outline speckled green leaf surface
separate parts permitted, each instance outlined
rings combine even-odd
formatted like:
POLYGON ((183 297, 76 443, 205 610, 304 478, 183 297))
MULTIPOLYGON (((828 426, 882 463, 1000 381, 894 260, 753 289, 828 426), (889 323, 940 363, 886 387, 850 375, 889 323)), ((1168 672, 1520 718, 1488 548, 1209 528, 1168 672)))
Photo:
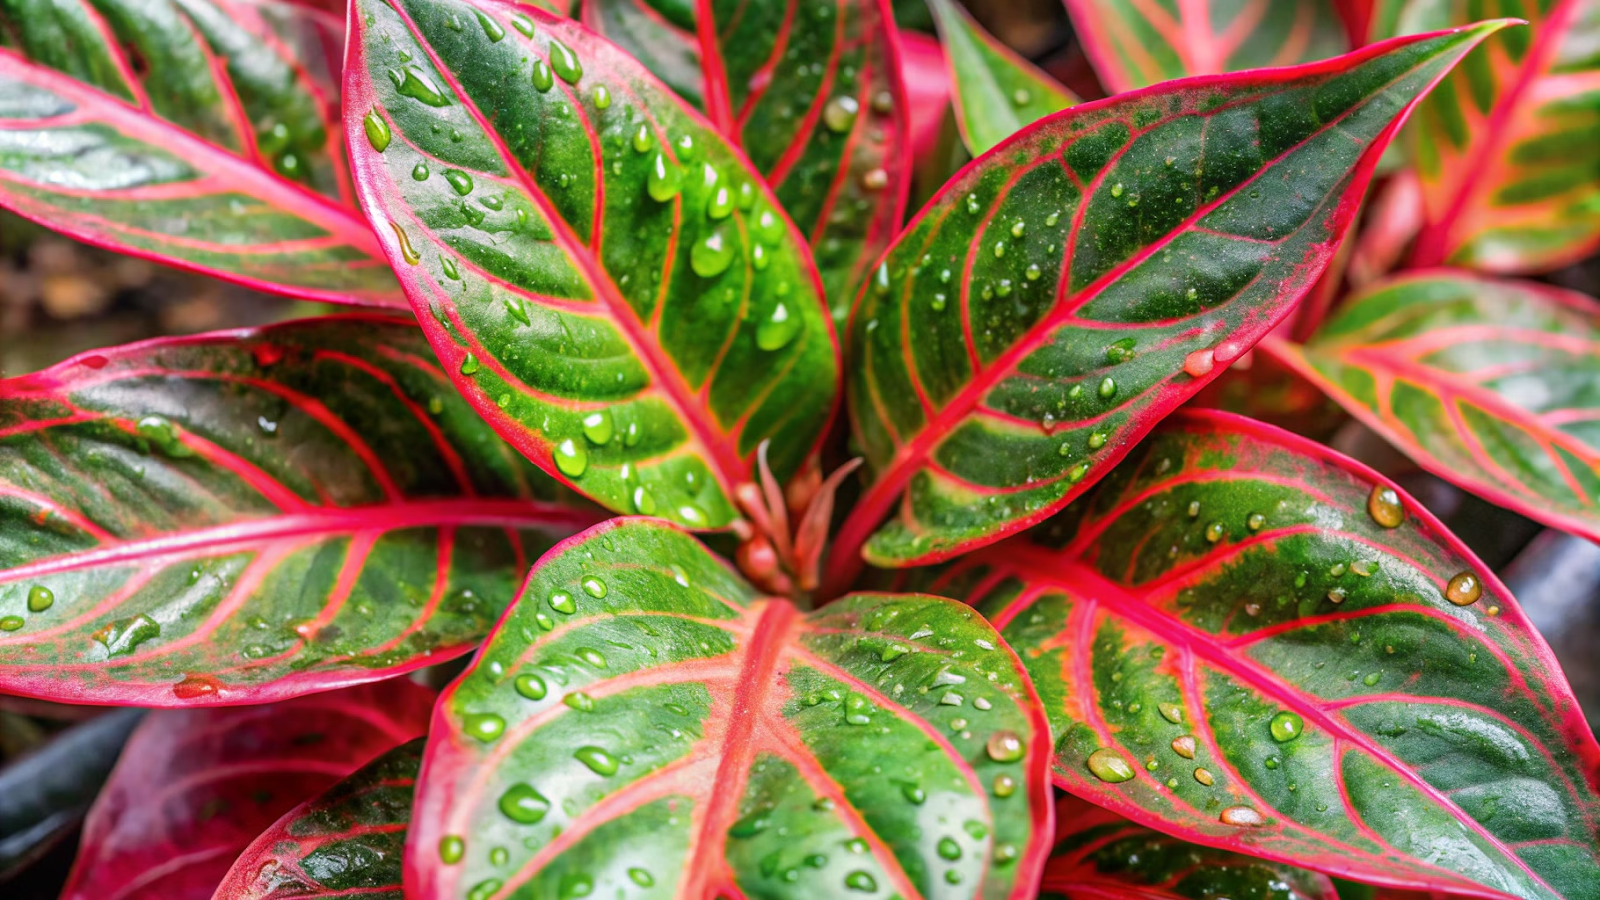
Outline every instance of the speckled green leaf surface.
POLYGON ((402 857, 412 809, 415 782, 425 743, 420 737, 383 754, 326 791, 287 812, 239 855, 212 900, 327 900, 350 897, 365 900, 402 900, 402 857))
POLYGON ((343 33, 338 20, 313 9, 266 0, 0 0, 0 205, 80 240, 279 293, 332 302, 404 305, 404 299, 382 258, 370 227, 354 203, 338 119, 338 52, 343 33))
POLYGON ((1593 899, 1600 887, 1597 847, 1599 749, 1548 648, 1501 583, 1428 513, 1366 468, 1296 436, 1228 414, 1186 412, 1164 424, 1092 492, 1033 535, 973 553, 929 588, 972 601, 1021 655, 1053 721, 1056 784, 1139 822, 1193 841, 1369 881, 1488 897, 1593 899))
POLYGON ((1414 262, 1421 266, 1452 264, 1507 274, 1546 272, 1577 262, 1600 248, 1600 164, 1596 163, 1595 135, 1600 134, 1600 4, 1589 0, 1455 0, 1451 2, 1405 3, 1402 16, 1457 23, 1470 17, 1513 16, 1527 19, 1530 26, 1507 31, 1470 56, 1418 112, 1409 147, 1422 182, 1427 220, 1416 244, 1414 262))
POLYGON ((437 706, 407 854, 407 896, 493 898, 609 897, 660 898, 1031 898, 1050 840, 1049 737, 1042 711, 1015 656, 976 613, 953 601, 928 596, 851 595, 807 616, 782 599, 760 596, 691 536, 657 520, 618 518, 562 543, 537 564, 521 595, 474 661, 437 706))
POLYGON ((1284 317, 1324 270, 1353 215, 1379 155, 1412 103, 1499 22, 1469 29, 1401 39, 1311 66, 1191 80, 1076 107, 1035 123, 971 165, 920 213, 883 262, 852 317, 848 384, 853 431, 870 468, 869 486, 835 543, 831 582, 841 585, 864 542, 869 561, 890 566, 938 560, 1041 520, 1100 477, 1154 423, 1196 392, 1284 317))
POLYGON ((1041 883, 1040 900, 1222 900, 1341 900, 1327 876, 1282 864, 1193 844, 1136 824, 1109 811, 1069 796, 1058 801, 1056 843, 1041 883))
POLYGON ((1349 48, 1335 3, 1328 0, 1065 0, 1078 35, 1103 84, 1112 92, 1126 91, 1181 77, 1296 64, 1332 57, 1349 48))
POLYGON ((217 709, 159 710, 146 716, 129 740, 109 780, 88 815, 78 856, 60 900, 205 900, 212 897, 234 861, 260 833, 288 811, 328 789, 377 756, 425 733, 436 692, 402 678, 263 705, 217 709))
POLYGON ((836 401, 839 361, 831 324, 805 244, 743 157, 636 62, 580 26, 537 10, 495 0, 359 0, 346 70, 347 123, 361 195, 436 353, 473 406, 532 461, 616 511, 660 515, 693 527, 722 528, 737 518, 734 487, 751 481, 756 447, 770 437, 772 466, 781 479, 793 474, 818 441, 836 401))
POLYGON ((1033 121, 1076 104, 1077 99, 1043 72, 990 35, 954 0, 929 0, 943 41, 958 123, 968 151, 978 157, 1033 121))
POLYGON ((1535 283, 1495 280, 1462 272, 1436 271, 1397 278, 1352 298, 1304 349, 1274 341, 1268 350, 1311 380, 1336 401, 1432 473, 1535 519, 1600 541, 1600 305, 1591 297, 1535 283))
POLYGON ((883 0, 588 0, 583 20, 646 65, 682 96, 706 112, 719 129, 742 148, 810 242, 836 320, 841 326, 871 264, 890 243, 902 220, 913 171, 909 144, 909 111, 899 67, 900 48, 889 4, 883 0))
POLYGON ((48 370, 0 382, 0 690, 69 702, 155 706, 258 702, 375 679, 450 658, 473 647, 511 599, 527 566, 555 541, 594 523, 602 514, 551 481, 500 440, 454 392, 414 324, 375 315, 310 320, 257 330, 160 340, 81 355, 48 370))

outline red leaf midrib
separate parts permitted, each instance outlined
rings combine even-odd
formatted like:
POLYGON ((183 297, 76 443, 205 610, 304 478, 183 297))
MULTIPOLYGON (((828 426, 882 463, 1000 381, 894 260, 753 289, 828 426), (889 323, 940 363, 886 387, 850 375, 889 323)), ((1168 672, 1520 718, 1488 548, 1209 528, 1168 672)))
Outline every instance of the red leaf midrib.
MULTIPOLYGON (((705 460, 731 502, 736 486, 750 480, 749 466, 732 445, 733 438, 707 421, 711 411, 699 403, 675 364, 667 358, 657 340, 595 259, 592 249, 579 240, 568 222, 555 209, 460 82, 453 69, 444 64, 434 47, 424 38, 410 14, 398 6, 391 8, 399 16, 419 47, 459 99, 525 193, 540 210, 567 258, 575 264, 604 304, 653 379, 682 414, 682 418, 705 451, 705 460)), ((533 7, 531 13, 544 16, 544 27, 560 27, 562 20, 533 7)), ((556 82, 579 111, 583 106, 563 81, 556 82)), ((359 52, 356 37, 348 39, 352 54, 359 52)), ((600 196, 596 195, 596 216, 600 216, 600 196)), ((593 141, 593 129, 586 127, 585 131, 593 141)), ((693 119, 693 111, 686 107, 682 110, 693 119)), ((370 73, 363 70, 360 77, 370 79, 370 73)), ((601 179, 596 179, 596 191, 600 191, 601 179)))
MULTIPOLYGON (((1033 582, 1070 587, 1070 592, 1093 597, 1115 615, 1122 617, 1223 672, 1248 683, 1271 698, 1299 712, 1311 723, 1371 756, 1420 793, 1453 813, 1452 817, 1494 849, 1531 880, 1550 889, 1553 896, 1561 896, 1507 844, 1461 810, 1456 803, 1362 733, 1324 712, 1318 701, 1236 659, 1206 635, 1142 603, 1130 590, 1108 579, 1079 559, 1068 559, 1039 547, 1010 545, 1000 567, 1023 573, 1033 582)), ((1361 821, 1358 811, 1350 808, 1349 813, 1361 821)))

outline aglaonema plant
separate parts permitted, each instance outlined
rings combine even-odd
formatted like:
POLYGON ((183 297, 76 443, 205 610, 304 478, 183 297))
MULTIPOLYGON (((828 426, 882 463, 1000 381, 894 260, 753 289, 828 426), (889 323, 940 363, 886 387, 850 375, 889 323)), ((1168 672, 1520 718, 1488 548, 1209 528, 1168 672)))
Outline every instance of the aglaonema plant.
POLYGON ((1593 900, 1600 877, 1600 750, 1548 648, 1495 573, 1390 478, 1309 439, 1236 414, 1193 409, 1216 378, 1304 378, 1432 472, 1555 527, 1595 534, 1594 301, 1551 287, 1436 266, 1502 258, 1508 240, 1473 230, 1496 202, 1551 229, 1519 272, 1585 252, 1581 211, 1517 200, 1514 184, 1451 188, 1460 155, 1509 158, 1494 179, 1557 178, 1562 198, 1588 196, 1581 166, 1539 167, 1573 123, 1478 134, 1481 119, 1524 122, 1583 89, 1575 50, 1594 9, 1563 0, 1529 25, 1355 2, 1165 7, 1097 0, 1067 4, 1109 97, 1085 104, 947 0, 932 3, 950 89, 909 91, 891 5, 877 0, 527 3, 504 0, 354 0, 343 28, 319 11, 268 0, 0 4, 0 204, 74 237, 291 296, 385 308, 98 350, 0 382, 0 691, 58 703, 154 707, 88 819, 67 897, 476 899, 1073 898, 1344 900, 1425 892, 1523 900, 1593 900), (912 153, 910 96, 948 96, 971 162, 907 218, 912 153), (1397 184, 1373 229, 1415 249, 1340 253, 1379 172, 1397 184), (1408 258, 1436 267, 1346 292, 1408 258))

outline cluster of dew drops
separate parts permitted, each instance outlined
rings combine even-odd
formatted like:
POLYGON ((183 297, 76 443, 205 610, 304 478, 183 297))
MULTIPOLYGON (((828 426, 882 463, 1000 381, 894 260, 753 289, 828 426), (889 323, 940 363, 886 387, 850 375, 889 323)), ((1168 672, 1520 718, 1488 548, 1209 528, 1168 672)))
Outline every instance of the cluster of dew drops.
MULTIPOLYGON (((520 826, 535 826, 547 818, 553 803, 533 785, 519 780, 504 788, 495 804, 502 817, 520 826)), ((805 706, 814 706, 828 699, 840 700, 845 725, 871 725, 873 706, 863 695, 830 690, 801 699, 805 706)), ((997 764, 1012 764, 1024 761, 1028 749, 1022 737, 1010 729, 997 729, 984 740, 984 753, 997 764)), ((603 779, 615 776, 632 760, 597 745, 575 747, 570 756, 603 779)), ((502 738, 508 723, 495 712, 463 713, 460 723, 465 734, 486 745, 502 738)), ((753 810, 729 826, 729 838, 749 839, 772 827, 771 808, 753 810)), ((522 698, 537 702, 547 700, 551 690, 544 677, 526 670, 511 678, 513 690, 522 698)), ((445 834, 436 846, 440 862, 453 866, 465 860, 467 845, 461 834, 445 834)), ((947 688, 937 703, 944 707, 962 705, 964 698, 948 688, 966 682, 944 665, 932 683, 947 688)), ((565 618, 579 611, 577 592, 557 588, 546 598, 549 608, 565 618)), ((873 894, 880 887, 872 873, 855 868, 842 876, 845 889, 873 894)), ((564 896, 585 897, 595 887, 590 875, 571 872, 563 878, 564 896)), ((611 591, 603 578, 589 573, 578 580, 578 589, 589 598, 604 599, 611 591)), ((577 713, 593 712, 596 701, 581 689, 564 694, 560 702, 577 713)), ((938 840, 935 851, 947 864, 961 861, 965 852, 957 839, 947 836, 938 840)), ((491 877, 475 883, 466 894, 468 900, 486 899, 504 888, 502 879, 491 877)), ((1015 776, 1002 772, 992 783, 995 796, 1003 799, 1014 795, 1020 786, 1015 776)), ((1019 855, 1015 846, 1002 842, 991 850, 996 866, 1014 864, 1019 855)), ((876 650, 884 663, 916 651, 893 640, 876 650)), ((642 866, 628 867, 627 877, 639 887, 654 887, 656 875, 642 866)), ((921 785, 905 782, 900 792, 907 802, 920 805, 928 798, 921 785)), ((574 654, 587 665, 604 670, 607 664, 600 651, 579 649, 574 654)), ((972 840, 981 841, 989 835, 988 827, 979 821, 968 821, 961 827, 972 840)), ((799 869, 780 870, 763 862, 763 873, 790 883, 799 878, 799 869)), ((494 683, 500 683, 507 671, 502 663, 489 659, 481 669, 494 683)), ((871 845, 858 836, 841 844, 852 855, 867 854, 871 845)), ((509 864, 509 851, 502 846, 490 849, 487 860, 496 867, 509 864)), ((688 574, 680 565, 669 566, 674 582, 683 587, 691 586, 688 574)), ((541 631, 553 631, 557 622, 541 610, 534 616, 541 631)), ((811 854, 801 864, 819 870, 829 863, 825 854, 811 854)), ((828 812, 836 803, 825 796, 811 805, 819 812, 828 812)), ((966 718, 952 719, 950 727, 970 738, 966 718)), ((962 874, 952 867, 943 876, 949 884, 960 884, 962 874)), ((992 701, 975 697, 972 704, 981 711, 993 708, 992 701)), ((689 710, 670 702, 666 707, 681 716, 690 716, 689 710)), ((992 651, 994 643, 979 639, 978 647, 992 651)))
MULTIPOLYGON (((1134 766, 1117 748, 1101 747, 1091 752, 1085 760, 1086 767, 1093 776, 1106 784, 1119 784, 1131 781, 1138 775, 1134 766)), ((1378 484, 1372 488, 1367 501, 1367 511, 1372 520, 1384 529, 1395 529, 1405 522, 1406 512, 1398 492, 1388 485, 1378 484)), ((1445 586, 1444 596, 1453 605, 1464 607, 1474 605, 1482 596, 1482 582, 1472 571, 1462 571, 1453 576, 1445 586)), ((1303 715, 1289 710, 1281 710, 1267 722, 1267 732, 1276 744, 1288 745, 1300 738, 1307 728, 1303 715)), ((1259 827, 1268 823, 1261 812, 1249 806, 1231 805, 1222 810, 1219 817, 1222 823, 1239 827, 1259 827)), ((1197 747, 1196 735, 1186 732, 1170 740, 1171 751, 1186 761, 1194 760, 1197 747)), ((1183 725, 1186 714, 1184 707, 1174 703, 1158 703, 1157 709, 1162 718, 1173 725, 1183 725)), ((1205 767, 1195 767, 1191 775, 1198 784, 1209 787, 1216 783, 1216 776, 1205 767)), ((1212 523, 1206 530, 1207 542, 1216 543, 1224 533, 1222 523, 1212 523)), ((1258 531, 1265 519, 1259 514, 1251 514, 1249 524, 1252 531, 1258 531)), ((1344 599, 1343 591, 1337 588, 1329 593, 1329 600, 1336 604, 1344 599)), ((1144 768, 1154 774, 1160 767, 1159 761, 1151 756, 1144 768)), ((1276 755, 1265 762, 1267 768, 1276 770, 1282 763, 1276 755)), ((1169 777, 1164 784, 1170 790, 1178 789, 1179 778, 1169 777)), ((1492 617, 1499 614, 1499 607, 1491 606, 1485 612, 1492 617)), ((1198 513, 1198 503, 1190 503, 1191 518, 1198 513)))
MULTIPOLYGON (((750 266, 757 271, 766 270, 788 234, 784 220, 747 180, 734 183, 709 162, 702 164, 702 177, 708 196, 703 213, 713 225, 690 249, 690 269, 701 278, 715 278, 731 268, 738 250, 718 223, 729 218, 736 209, 749 213, 754 240, 749 251, 750 266)), ((698 154, 694 138, 686 132, 668 146, 657 146, 657 136, 647 123, 640 123, 630 138, 631 147, 636 154, 649 154, 644 192, 656 203, 668 203, 681 194, 685 177, 684 165, 698 154)), ((555 442, 552 454, 557 469, 570 478, 580 478, 589 466, 587 443, 599 446, 609 442, 614 429, 608 412, 600 410, 582 417, 583 440, 568 438, 555 442)), ((790 344, 805 327, 801 314, 782 299, 793 289, 786 280, 773 286, 778 300, 755 328, 754 341, 761 350, 773 352, 790 344)), ((549 39, 549 62, 535 56, 531 76, 532 87, 544 94, 553 89, 557 78, 575 86, 585 74, 579 55, 555 37, 549 39)), ((431 107, 447 107, 451 102, 426 74, 413 66, 388 73, 398 93, 431 107)), ((835 132, 849 132, 860 109, 854 97, 840 96, 828 101, 821 116, 826 127, 835 132)), ((374 109, 364 119, 364 130, 373 149, 383 153, 392 141, 392 132, 385 118, 374 109)), ((412 266, 422 261, 402 226, 391 221, 403 259, 412 266)), ((443 176, 457 194, 465 197, 474 190, 470 174, 448 169, 443 176)), ((648 489, 641 486, 632 490, 635 508, 643 515, 655 514, 658 505, 648 489)), ((505 30, 492 18, 480 11, 474 13, 485 34, 496 43, 505 36, 505 30)), ((593 106, 602 111, 613 106, 610 88, 598 84, 592 90, 593 106)), ((706 514, 690 503, 678 511, 685 521, 702 525, 706 514)), ((513 13, 513 27, 531 39, 536 25, 524 15, 513 13)), ((471 351, 464 356, 460 371, 469 377, 481 370, 481 363, 471 351)), ((441 266, 448 279, 459 280, 459 269, 451 258, 441 256, 441 266)), ((419 163, 413 172, 414 180, 426 180, 430 173, 425 163, 419 163)), ((638 441, 637 425, 631 425, 622 436, 630 445, 638 441)), ((887 179, 881 170, 867 173, 863 180, 875 182, 887 179)), ((494 210, 503 204, 497 196, 481 201, 494 210)))

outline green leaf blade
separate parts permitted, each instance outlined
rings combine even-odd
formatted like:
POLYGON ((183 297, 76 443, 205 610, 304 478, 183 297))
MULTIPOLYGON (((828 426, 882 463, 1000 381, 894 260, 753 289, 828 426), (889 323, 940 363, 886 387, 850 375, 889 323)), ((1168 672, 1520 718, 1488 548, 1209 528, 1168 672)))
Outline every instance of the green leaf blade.
POLYGON ((157 3, 15 0, 0 7, 0 30, 11 36, 0 47, 0 120, 6 137, 0 157, 0 206, 83 241, 265 290, 325 302, 397 306, 405 302, 382 262, 370 227, 354 206, 349 171, 339 139, 336 77, 340 25, 325 14, 286 3, 219 0, 163 0, 157 3))
POLYGON ((1015 659, 980 618, 950 601, 926 596, 854 595, 806 616, 784 601, 762 597, 688 535, 655 520, 620 519, 593 529, 549 553, 530 576, 521 600, 440 705, 421 781, 417 822, 409 847, 413 892, 451 896, 496 879, 508 890, 555 896, 582 883, 599 895, 655 885, 653 896, 699 898, 723 890, 776 898, 828 896, 1023 897, 1030 891, 1048 846, 1047 736, 1015 659), (460 861, 440 858, 439 847, 460 838, 465 848, 460 861), (487 859, 491 846, 510 849, 505 865, 487 859))
POLYGON ((983 30, 966 11, 951 0, 932 0, 931 6, 943 40, 958 120, 967 149, 976 158, 1034 121, 1075 105, 1079 100, 1037 68, 983 30))
POLYGON ((928 587, 971 600, 1019 651, 1052 717, 1058 785, 1148 826, 1206 845, 1383 884, 1488 897, 1588 898, 1600 872, 1596 835, 1600 801, 1593 775, 1600 752, 1548 648, 1495 577, 1414 501, 1354 462, 1285 432, 1225 413, 1186 412, 1165 423, 1113 474, 1029 540, 1019 539, 971 555, 928 587))
MULTIPOLYGON (((1592 164, 1593 137, 1600 129, 1600 61, 1593 49, 1600 36, 1600 11, 1593 3, 1562 0, 1532 4, 1491 2, 1474 8, 1475 13, 1526 18, 1529 26, 1496 38, 1470 57, 1417 113, 1417 126, 1408 132, 1410 150, 1421 178, 1426 221, 1414 249, 1413 266, 1455 265, 1498 274, 1538 274, 1576 263, 1600 248, 1600 174, 1592 164)), ((1401 26, 1464 15, 1457 5, 1405 7, 1401 26)))
POLYGON ((1179 78, 1303 63, 1335 56, 1349 49, 1336 4, 1327 0, 1237 5, 1218 2, 1147 4, 1131 0, 1066 0, 1067 9, 1098 75, 1111 93, 1124 92, 1179 78))
POLYGON ((502 434, 542 468, 616 511, 658 514, 697 528, 724 528, 739 516, 733 497, 737 485, 752 481, 756 446, 771 438, 773 470, 783 479, 795 472, 817 442, 834 406, 838 374, 837 350, 819 283, 802 239, 737 151, 632 60, 574 24, 506 3, 415 0, 393 6, 368 0, 349 46, 347 125, 357 145, 367 112, 386 121, 396 138, 382 153, 358 146, 354 158, 363 198, 436 352, 465 396, 502 434), (480 13, 504 33, 496 40, 478 25, 480 13), (522 17, 534 38, 513 26, 522 17))
POLYGON ((1593 298, 1536 283, 1498 280, 1463 272, 1435 271, 1399 277, 1355 296, 1304 349, 1274 341, 1266 348, 1428 470, 1464 488, 1547 524, 1593 538, 1600 537, 1600 516, 1594 508, 1600 493, 1600 435, 1593 427, 1595 401, 1590 395, 1600 337, 1600 320, 1593 298))
POLYGON ((910 111, 900 70, 900 42, 888 4, 879 0, 835 0, 749 4, 733 0, 598 0, 585 6, 585 22, 637 58, 707 116, 747 154, 811 245, 836 324, 843 326, 851 304, 872 263, 889 244, 902 221, 911 181, 911 160, 908 152, 910 111))
POLYGON ((218 888, 212 900, 278 900, 286 898, 359 896, 371 900, 402 900, 402 854, 411 816, 415 781, 422 760, 425 738, 416 738, 381 755, 330 788, 289 811, 243 851, 218 888))
POLYGON ((1141 900, 1209 900, 1214 897, 1271 897, 1275 900, 1338 900, 1339 895, 1326 875, 1249 856, 1192 844, 1137 824, 1070 795, 1058 802, 1056 846, 1041 883, 1041 899, 1056 900, 1078 897, 1137 897, 1141 900))
POLYGON ((874 565, 897 566, 937 561, 1040 521, 1090 485, 1157 420, 1192 395, 1272 328, 1314 284, 1343 236, 1381 151, 1414 101, 1499 22, 1386 44, 1313 66, 1203 79, 1073 108, 1030 126, 972 165, 924 209, 883 262, 853 315, 848 389, 852 421, 871 473, 868 490, 840 533, 830 580, 841 584, 860 546, 874 565))
POLYGON ((260 329, 149 342, 82 355, 49 370, 0 382, 0 608, 0 685, 9 692, 69 702, 169 706, 262 702, 387 677, 464 653, 487 632, 528 564, 555 541, 595 522, 600 513, 549 480, 498 439, 452 390, 415 325, 386 316, 317 319, 260 329))

